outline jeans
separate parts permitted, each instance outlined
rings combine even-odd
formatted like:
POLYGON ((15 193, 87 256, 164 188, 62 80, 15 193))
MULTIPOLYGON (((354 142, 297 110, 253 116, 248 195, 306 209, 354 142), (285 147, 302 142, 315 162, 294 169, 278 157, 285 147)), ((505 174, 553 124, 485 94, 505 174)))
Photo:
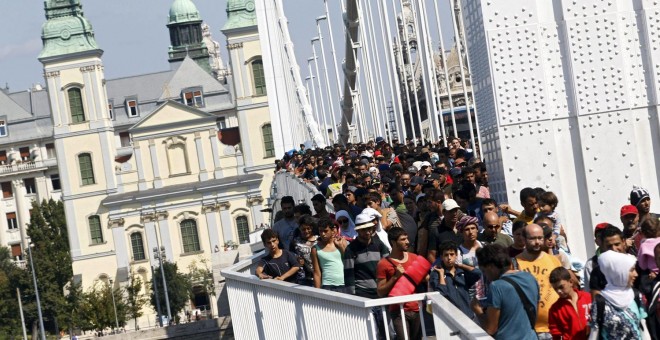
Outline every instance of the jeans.
POLYGON ((398 310, 396 311, 391 311, 390 313, 395 330, 397 334, 397 339, 401 340, 405 339, 403 324, 405 321, 408 334, 408 339, 413 340, 417 340, 422 338, 421 325, 419 316, 419 312, 404 311, 405 320, 402 320, 400 311, 398 310))
POLYGON ((383 322, 387 322, 387 320, 383 320, 382 307, 380 306, 376 306, 371 309, 378 334, 377 340, 378 339, 386 339, 386 331, 387 325, 383 322))
POLYGON ((344 286, 323 285, 322 285, 321 288, 327 290, 342 293, 346 293, 346 287, 344 286))

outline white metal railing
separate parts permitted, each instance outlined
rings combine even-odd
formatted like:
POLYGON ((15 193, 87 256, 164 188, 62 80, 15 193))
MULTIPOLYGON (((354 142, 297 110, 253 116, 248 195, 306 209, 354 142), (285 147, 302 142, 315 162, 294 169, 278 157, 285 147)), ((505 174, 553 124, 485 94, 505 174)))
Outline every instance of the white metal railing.
POLYGON ((21 171, 36 169, 44 166, 42 161, 23 161, 19 163, 4 165, 0 165, 0 174, 11 173, 21 171))
POLYGON ((420 306, 420 317, 423 333, 426 338, 424 319, 425 309, 423 304, 427 301, 431 303, 436 339, 491 339, 488 335, 477 325, 437 292, 417 294, 406 296, 377 299, 370 299, 273 280, 260 280, 253 274, 259 259, 264 255, 263 252, 240 262, 222 271, 227 290, 232 319, 234 337, 238 339, 378 339, 376 319, 372 311, 372 307, 381 307, 387 339, 395 337, 389 331, 386 306, 398 305, 399 311, 403 312, 403 304, 407 302, 417 302, 420 306))

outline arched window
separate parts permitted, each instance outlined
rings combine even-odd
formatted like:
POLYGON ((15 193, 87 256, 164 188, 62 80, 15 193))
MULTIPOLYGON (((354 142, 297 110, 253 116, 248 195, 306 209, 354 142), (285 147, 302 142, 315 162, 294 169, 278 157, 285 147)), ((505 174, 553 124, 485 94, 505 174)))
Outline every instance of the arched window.
POLYGON ((200 246, 197 228, 196 222, 192 219, 188 219, 181 222, 180 226, 181 230, 181 235, 183 246, 184 253, 194 252, 200 250, 200 246))
POLYGON ((139 232, 135 232, 130 235, 130 236, 133 258, 133 260, 136 261, 144 260, 145 258, 145 254, 142 234, 139 232))
POLYGON ((92 216, 88 217, 88 225, 89 223, 90 236, 92 244, 100 244, 104 242, 103 237, 101 226, 100 217, 97 215, 92 216))
POLYGON ((80 173, 82 185, 88 185, 95 184, 94 174, 93 170, 91 154, 87 153, 79 154, 78 158, 80 173))
POLYGON ((240 244, 249 243, 249 229, 248 220, 246 216, 240 216, 236 218, 236 221, 237 231, 239 242, 240 244))
POLYGON ((77 88, 72 88, 67 91, 68 95, 69 105, 72 123, 79 123, 85 121, 85 117, 82 99, 81 89, 77 88))
POLYGON ((257 59, 251 63, 252 67, 253 80, 254 84, 255 91, 255 95, 258 96, 266 95, 267 94, 265 78, 264 72, 263 63, 262 59, 257 59))
POLYGON ((273 141, 272 130, 271 124, 266 124, 262 126, 262 133, 265 151, 265 157, 274 157, 275 155, 274 145, 273 141))

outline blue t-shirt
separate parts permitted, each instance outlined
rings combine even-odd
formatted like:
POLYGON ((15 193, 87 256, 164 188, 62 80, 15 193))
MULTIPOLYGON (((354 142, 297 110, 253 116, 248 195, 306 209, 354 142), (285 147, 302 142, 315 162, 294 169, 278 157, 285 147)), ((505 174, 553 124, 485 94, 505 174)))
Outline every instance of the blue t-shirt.
MULTIPOLYGON (((488 307, 493 307, 500 310, 500 316, 498 324, 498 329, 494 337, 496 339, 519 340, 528 340, 537 339, 536 333, 532 327, 516 291, 512 285, 504 280, 499 279, 491 283, 489 292, 488 307)), ((523 292, 532 303, 537 307, 539 298, 539 287, 537 282, 532 275, 523 271, 503 275, 515 281, 521 288, 523 292)))

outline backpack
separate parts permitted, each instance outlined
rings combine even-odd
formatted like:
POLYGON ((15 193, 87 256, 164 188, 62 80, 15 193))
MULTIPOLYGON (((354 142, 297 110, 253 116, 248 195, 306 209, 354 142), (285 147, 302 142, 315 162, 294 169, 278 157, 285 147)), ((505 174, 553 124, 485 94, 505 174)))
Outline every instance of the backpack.
MULTIPOLYGON (((596 321, 598 326, 598 332, 597 339, 602 339, 602 328, 604 321, 604 312, 606 301, 602 295, 598 294, 594 297, 596 304, 597 317, 596 321)), ((634 300, 638 308, 644 309, 644 306, 641 301, 639 292, 637 289, 633 289, 634 293, 634 300)), ((644 330, 643 324, 640 319, 640 330, 644 330)))

